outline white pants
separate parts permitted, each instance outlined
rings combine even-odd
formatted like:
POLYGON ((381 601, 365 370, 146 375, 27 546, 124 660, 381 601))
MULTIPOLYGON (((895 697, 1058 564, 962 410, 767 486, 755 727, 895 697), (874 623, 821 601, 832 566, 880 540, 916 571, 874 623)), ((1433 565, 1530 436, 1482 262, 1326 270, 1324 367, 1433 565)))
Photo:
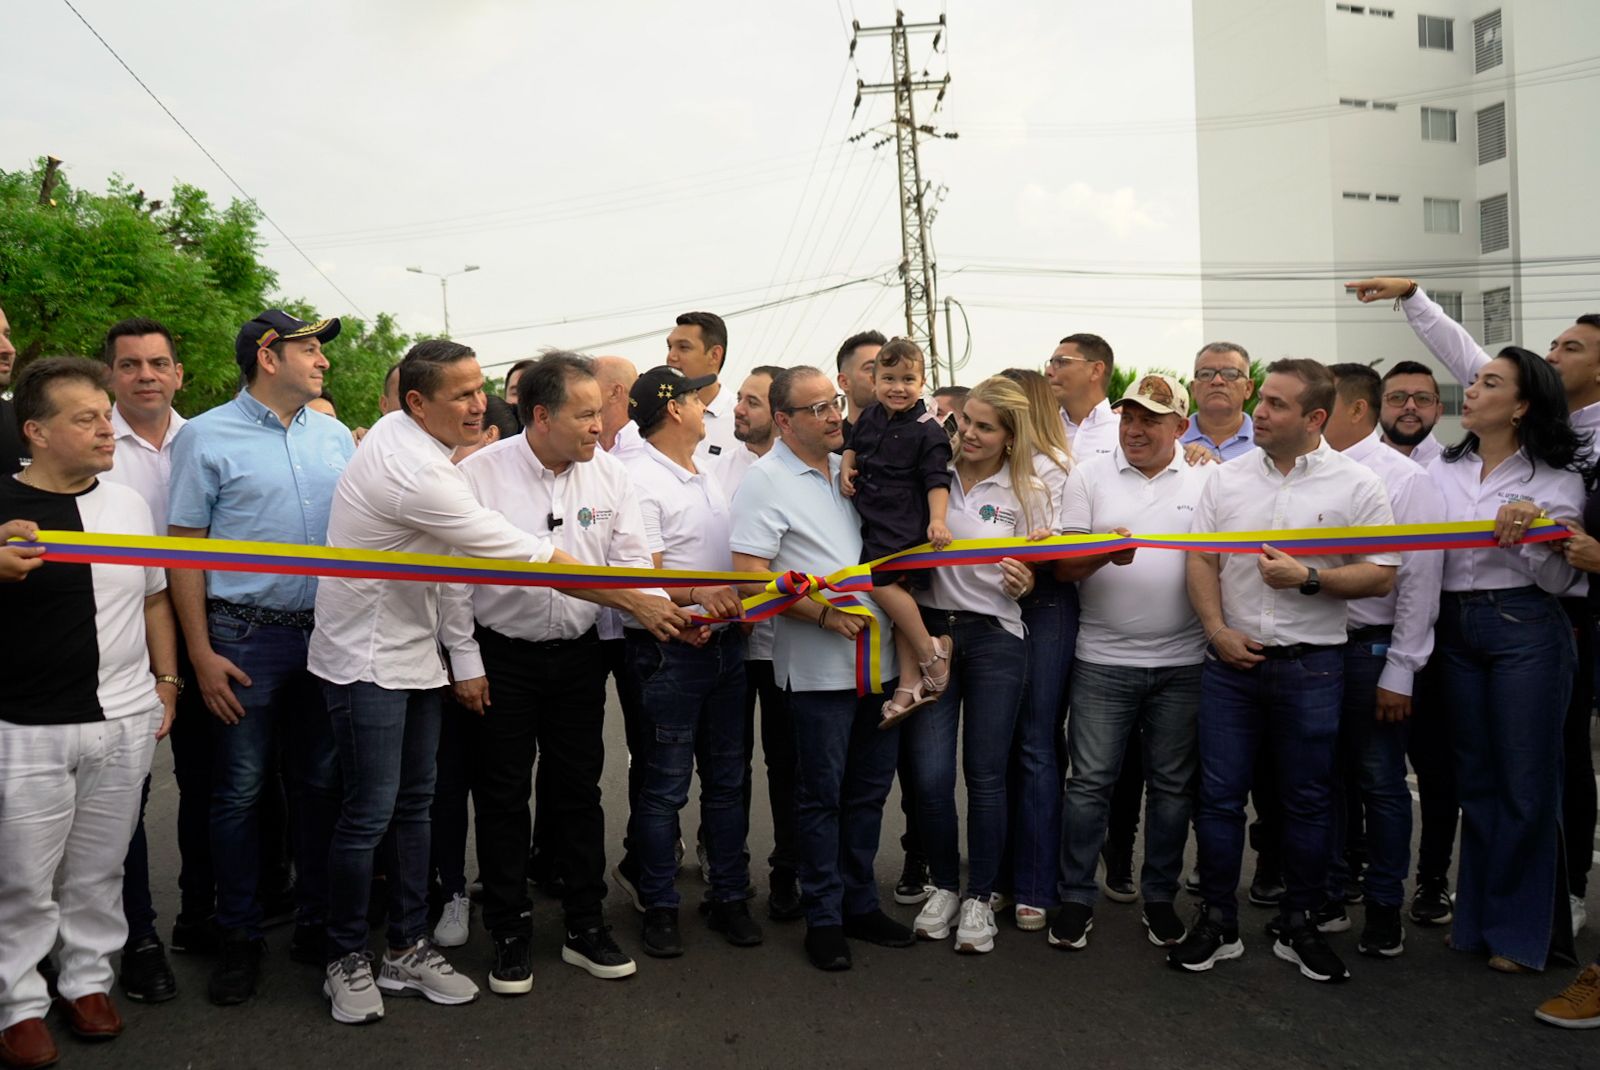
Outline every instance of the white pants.
POLYGON ((123 946, 128 932, 121 902, 123 863, 138 816, 142 784, 150 768, 162 709, 157 705, 150 713, 86 724, 29 726, 0 722, 0 1030, 30 1018, 43 1018, 49 1007, 48 987, 36 968, 61 938, 58 991, 65 1001, 110 991, 114 979, 109 957, 123 946), (60 868, 59 893, 53 879, 60 868))

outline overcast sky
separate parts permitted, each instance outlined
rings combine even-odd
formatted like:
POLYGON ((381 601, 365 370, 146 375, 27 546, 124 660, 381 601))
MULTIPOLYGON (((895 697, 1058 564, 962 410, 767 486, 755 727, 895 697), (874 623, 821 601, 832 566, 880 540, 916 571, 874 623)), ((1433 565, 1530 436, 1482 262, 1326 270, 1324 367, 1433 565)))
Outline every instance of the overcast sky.
MULTIPOLYGON (((525 0, 145 0, 73 0, 73 4, 346 296, 342 296, 269 227, 266 254, 286 293, 311 299, 323 314, 393 312, 408 332, 442 332, 439 283, 404 270, 482 269, 450 281, 452 333, 497 366, 552 345, 626 354, 643 367, 658 362, 674 313, 696 307, 726 313, 864 276, 887 277, 900 257, 893 143, 874 149, 892 110, 890 97, 867 97, 852 117, 855 80, 885 80, 889 43, 869 37, 848 60, 849 20, 878 25, 894 18, 883 0, 698 0, 692 3, 536 3, 525 0)), ((1182 367, 1200 342, 1197 284, 1069 280, 1030 269, 1198 261, 1189 0, 1113 4, 1083 0, 951 1, 939 54, 927 34, 912 38, 913 67, 953 78, 943 106, 929 121, 961 136, 925 146, 924 177, 946 190, 933 228, 943 293, 965 304, 974 354, 957 378, 969 383, 1010 364, 1040 365, 1063 334, 1088 330, 1106 335, 1122 362, 1182 367)), ((59 0, 7 0, 0 12, 5 69, 0 168, 17 169, 46 152, 61 157, 74 184, 98 190, 117 171, 155 197, 180 178, 227 200, 233 188, 59 0)), ((828 363, 841 338, 867 326, 903 334, 902 290, 870 281, 769 311, 730 316, 729 375, 759 363, 828 363)), ((904 0, 908 21, 938 18, 937 0, 904 0)))

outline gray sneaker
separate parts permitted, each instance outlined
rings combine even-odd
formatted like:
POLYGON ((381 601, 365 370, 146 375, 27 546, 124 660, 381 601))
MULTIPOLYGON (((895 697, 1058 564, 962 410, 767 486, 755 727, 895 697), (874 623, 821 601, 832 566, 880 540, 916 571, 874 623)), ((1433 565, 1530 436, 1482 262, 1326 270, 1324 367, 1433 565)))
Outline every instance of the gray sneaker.
POLYGON ((434 945, 424 938, 397 958, 386 953, 382 961, 376 985, 385 992, 400 994, 415 992, 438 1004, 454 1005, 472 1002, 478 997, 479 989, 472 980, 456 972, 434 945))
POLYGON ((457 894, 445 906, 434 931, 433 940, 434 944, 440 947, 452 948, 462 946, 468 942, 470 931, 470 901, 466 896, 457 894))
POLYGON ((371 953, 349 953, 327 967, 323 991, 330 1001, 332 1017, 338 1022, 346 1024, 363 1024, 380 1020, 384 1014, 384 1007, 380 992, 375 985, 371 965, 371 953))

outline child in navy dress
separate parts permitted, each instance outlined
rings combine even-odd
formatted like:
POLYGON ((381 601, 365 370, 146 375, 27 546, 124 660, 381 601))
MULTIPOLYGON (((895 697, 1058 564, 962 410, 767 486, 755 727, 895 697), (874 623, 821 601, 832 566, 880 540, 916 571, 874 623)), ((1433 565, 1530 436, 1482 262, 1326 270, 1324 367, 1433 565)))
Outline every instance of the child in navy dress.
MULTIPOLYGON (((841 469, 841 492, 852 497, 862 524, 864 562, 926 543, 942 550, 952 539, 945 522, 949 499, 951 448, 946 432, 920 398, 924 383, 924 356, 918 347, 907 339, 893 339, 878 352, 873 375, 877 402, 867 407, 854 422, 841 469)), ((948 636, 932 637, 911 591, 927 585, 927 572, 887 572, 874 577, 874 599, 892 619, 900 676, 893 697, 884 704, 881 728, 893 726, 916 709, 929 704, 948 686, 952 642, 948 636)))

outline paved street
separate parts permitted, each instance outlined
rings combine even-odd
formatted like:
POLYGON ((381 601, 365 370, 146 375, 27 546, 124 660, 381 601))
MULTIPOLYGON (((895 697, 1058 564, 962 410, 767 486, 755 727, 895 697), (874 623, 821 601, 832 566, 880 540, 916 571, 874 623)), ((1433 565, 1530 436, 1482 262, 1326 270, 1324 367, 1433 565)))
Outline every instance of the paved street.
MULTIPOLYGON (((601 982, 559 961, 561 934, 557 903, 536 897, 536 984, 532 995, 508 1000, 487 993, 488 942, 474 913, 474 940, 451 957, 486 989, 477 1004, 453 1008, 391 998, 383 1022, 360 1028, 332 1023, 316 971, 287 960, 288 929, 272 932, 263 993, 245 1008, 215 1009, 204 998, 207 961, 174 956, 181 992, 175 1001, 149 1008, 120 1001, 129 1029, 119 1041, 99 1047, 78 1043, 52 1015, 65 1068, 87 1068, 433 1067, 1003 1066, 1324 1068, 1373 1066, 1588 1068, 1600 1067, 1600 1032, 1566 1033, 1535 1023, 1530 1011, 1575 973, 1561 966, 1543 976, 1505 977, 1443 947, 1443 933, 1408 926, 1406 954, 1380 963, 1355 954, 1355 932, 1332 938, 1355 974, 1346 986, 1318 987, 1275 958, 1261 930, 1269 913, 1244 906, 1246 956, 1203 977, 1175 974, 1143 936, 1138 907, 1102 902, 1088 950, 1065 954, 1005 923, 993 954, 958 957, 945 942, 896 951, 856 944, 853 971, 825 975, 805 964, 801 923, 767 924, 767 944, 754 950, 732 949, 685 909, 686 956, 662 963, 639 951, 637 917, 614 890, 607 902, 620 944, 640 961, 638 976, 621 982, 601 982)), ((157 906, 165 935, 176 907, 175 789, 164 744, 148 812, 157 906)), ((619 712, 608 711, 607 807, 611 857, 621 848, 625 762, 619 712)), ((759 858, 771 843, 761 786, 750 840, 759 858)), ((887 899, 900 862, 897 846, 879 857, 879 876, 887 899)), ((701 879, 691 866, 679 878, 687 903, 700 899, 701 879)), ((892 798, 887 843, 894 844, 901 818, 892 798)), ((1580 950, 1593 955, 1600 938, 1592 929, 1580 937, 1580 950)), ((1600 916, 1600 895, 1590 894, 1590 914, 1600 916)), ((888 908, 909 923, 915 908, 888 908)))

